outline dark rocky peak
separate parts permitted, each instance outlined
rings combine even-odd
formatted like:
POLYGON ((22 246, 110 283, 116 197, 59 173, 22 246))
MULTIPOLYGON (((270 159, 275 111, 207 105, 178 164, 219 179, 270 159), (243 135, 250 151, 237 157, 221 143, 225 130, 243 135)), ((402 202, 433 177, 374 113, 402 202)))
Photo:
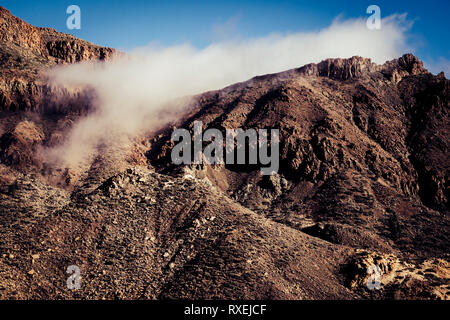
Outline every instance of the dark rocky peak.
POLYGON ((414 75, 425 74, 429 73, 427 69, 424 68, 422 61, 411 53, 408 53, 399 58, 391 60, 380 66, 380 72, 386 76, 391 77, 393 81, 398 82, 404 77, 410 75, 414 75))
POLYGON ((423 64, 424 63, 417 58, 417 57, 412 54, 408 53, 409 54, 405 54, 397 60, 399 67, 406 71, 407 71, 411 74, 416 74, 427 73, 428 71, 424 68, 423 64))

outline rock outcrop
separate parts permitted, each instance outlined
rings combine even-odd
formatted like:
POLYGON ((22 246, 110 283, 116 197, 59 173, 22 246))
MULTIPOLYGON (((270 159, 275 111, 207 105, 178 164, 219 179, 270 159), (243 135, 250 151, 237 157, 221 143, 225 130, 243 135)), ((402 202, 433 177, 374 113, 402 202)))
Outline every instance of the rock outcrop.
POLYGON ((116 50, 91 44, 91 43, 78 39, 71 35, 58 32, 53 29, 34 27, 14 16, 4 8, 0 6, 0 110, 9 110, 14 111, 18 110, 43 112, 60 111, 81 103, 77 100, 80 92, 68 92, 64 90, 50 87, 39 72, 59 64, 71 63, 89 60, 108 60, 117 54, 116 50))
POLYGON ((175 122, 159 131, 135 136, 127 145, 104 144, 97 147, 84 165, 69 167, 49 165, 45 160, 46 148, 57 146, 89 107, 92 92, 49 88, 39 72, 56 65, 94 59, 109 60, 117 51, 100 47, 50 29, 32 27, 0 7, 0 235, 0 299, 11 299, 386 299, 448 299, 450 225, 449 214, 449 80, 442 74, 435 76, 425 70, 421 61, 410 53, 379 66, 367 58, 331 59, 276 74, 266 75, 194 97, 191 108, 175 122), (174 166, 169 158, 174 142, 169 140, 174 127, 192 130, 194 121, 202 121, 205 128, 276 128, 280 130, 280 167, 276 175, 262 177, 257 165, 216 165, 174 166), (70 264, 81 269, 81 290, 69 290, 66 284, 70 264), (375 268, 381 272, 380 287, 375 289, 367 285, 375 268))

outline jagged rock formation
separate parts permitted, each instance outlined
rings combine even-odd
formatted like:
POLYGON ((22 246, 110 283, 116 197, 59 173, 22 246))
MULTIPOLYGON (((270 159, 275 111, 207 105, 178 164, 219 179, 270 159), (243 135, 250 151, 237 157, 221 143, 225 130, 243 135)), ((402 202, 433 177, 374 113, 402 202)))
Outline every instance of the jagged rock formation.
POLYGON ((418 58, 410 53, 379 66, 366 58, 332 59, 276 74, 262 76, 196 97, 190 110, 175 123, 150 136, 140 137, 127 149, 111 146, 99 150, 87 168, 49 168, 42 160, 42 148, 58 144, 89 102, 89 96, 53 91, 39 75, 39 71, 57 64, 94 59, 109 59, 115 52, 49 29, 30 26, 0 7, 0 239, 0 298, 146 298, 332 299, 393 298, 449 299, 449 202, 449 125, 448 121, 449 81, 442 74, 435 76, 427 72, 418 58), (258 167, 230 165, 173 166, 170 161, 172 126, 191 129, 195 120, 201 120, 205 128, 280 128, 280 169, 276 176, 260 176, 258 167), (67 267, 74 264, 81 268, 82 289, 73 291, 66 288, 67 267), (367 269, 375 264, 382 272, 382 290, 369 290, 367 269))
MULTIPOLYGON (((280 168, 278 177, 261 177, 257 168, 244 168, 230 165, 189 169, 191 175, 208 178, 215 186, 246 207, 272 220, 335 244, 393 254, 416 265, 432 257, 448 257, 448 221, 449 133, 448 129, 449 81, 441 75, 434 76, 428 72, 418 58, 409 54, 381 65, 375 65, 365 58, 331 59, 278 74, 262 76, 224 89, 200 95, 196 107, 174 126, 192 130, 194 120, 201 120, 205 128, 219 128, 224 132, 226 128, 280 128, 280 168)), ((179 172, 167 164, 172 144, 170 140, 171 128, 154 138, 148 154, 150 161, 161 173, 179 172)), ((437 291, 426 286, 416 292, 418 297, 448 297, 442 280, 437 291)), ((401 286, 397 281, 385 295, 406 298, 392 287, 401 286)))

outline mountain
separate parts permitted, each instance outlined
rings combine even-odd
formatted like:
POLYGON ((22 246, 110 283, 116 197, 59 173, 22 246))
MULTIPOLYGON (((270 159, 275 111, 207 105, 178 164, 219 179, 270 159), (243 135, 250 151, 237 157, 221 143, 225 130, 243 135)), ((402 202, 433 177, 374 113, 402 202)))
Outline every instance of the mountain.
POLYGON ((119 53, 50 29, 33 27, 0 8, 0 110, 0 298, 5 299, 168 299, 449 299, 449 160, 449 81, 442 73, 436 76, 428 72, 418 58, 410 53, 379 66, 366 58, 332 59, 275 74, 261 76, 195 97, 189 109, 174 122, 155 132, 139 135, 127 149, 99 148, 88 168, 52 168, 42 159, 42 148, 57 145, 71 126, 91 108, 87 92, 68 92, 50 87, 40 72, 56 65, 88 60, 108 60, 119 53), (173 128, 186 128, 192 132, 195 121, 202 121, 204 129, 211 128, 278 128, 280 132, 280 169, 277 175, 261 176, 257 167, 242 165, 210 165, 174 166, 169 159, 173 144, 170 139, 173 128), (81 272, 81 290, 69 290, 66 285, 69 265, 78 265, 81 272), (370 266, 377 266, 382 274, 382 290, 369 290, 370 266))
POLYGON ((0 65, 2 76, 0 84, 0 110, 42 110, 42 108, 62 108, 58 104, 62 99, 56 100, 55 96, 65 95, 67 93, 54 92, 39 75, 39 71, 56 65, 96 59, 107 60, 118 52, 114 49, 97 46, 85 41, 76 38, 71 35, 58 32, 50 28, 42 28, 34 27, 14 16, 6 8, 0 7, 0 42, 1 46, 0 57, 0 65))

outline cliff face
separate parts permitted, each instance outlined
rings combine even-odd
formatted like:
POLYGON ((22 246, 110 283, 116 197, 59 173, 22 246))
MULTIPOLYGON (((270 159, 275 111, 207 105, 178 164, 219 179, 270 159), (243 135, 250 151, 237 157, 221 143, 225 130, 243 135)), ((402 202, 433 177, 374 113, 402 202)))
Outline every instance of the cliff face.
POLYGON ((53 29, 34 27, 14 16, 4 8, 0 6, 0 110, 29 110, 43 112, 44 108, 51 111, 65 109, 72 104, 78 93, 71 93, 50 88, 38 72, 58 64, 73 63, 88 60, 107 60, 117 54, 117 50, 98 46, 76 38, 71 35, 58 32, 53 29))
POLYGON ((376 70, 378 65, 372 63, 370 59, 355 56, 349 59, 327 59, 317 64, 309 64, 299 69, 300 73, 307 75, 323 76, 338 80, 345 80, 351 78, 355 78, 360 77, 376 70))

